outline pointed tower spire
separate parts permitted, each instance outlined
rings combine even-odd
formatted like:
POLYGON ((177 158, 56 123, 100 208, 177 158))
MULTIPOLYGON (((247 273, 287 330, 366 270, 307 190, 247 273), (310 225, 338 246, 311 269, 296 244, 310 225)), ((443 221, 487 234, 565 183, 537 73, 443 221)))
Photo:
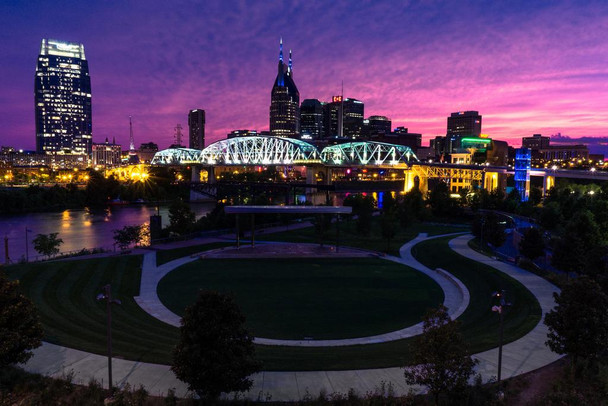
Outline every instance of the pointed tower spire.
POLYGON ((288 71, 291 76, 292 72, 292 52, 290 48, 289 53, 289 58, 288 67, 288 71))
POLYGON ((280 46, 279 61, 282 62, 283 62, 283 46, 282 37, 280 37, 280 46))

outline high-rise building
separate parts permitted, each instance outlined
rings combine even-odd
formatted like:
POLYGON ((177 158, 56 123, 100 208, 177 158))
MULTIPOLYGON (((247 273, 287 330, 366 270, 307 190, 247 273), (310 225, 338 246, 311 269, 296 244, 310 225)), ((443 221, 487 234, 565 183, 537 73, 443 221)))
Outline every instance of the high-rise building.
POLYGON ((464 111, 462 112, 451 113, 450 117, 447 118, 447 134, 451 135, 472 136, 477 137, 481 134, 482 116, 476 111, 464 111))
POLYGON ((388 117, 384 116, 370 116, 368 119, 368 130, 370 136, 378 135, 382 134, 382 135, 391 133, 391 129, 392 123, 388 117))
POLYGON ((283 61, 283 45, 281 38, 277 78, 276 76, 271 93, 270 118, 270 135, 282 137, 299 138, 300 132, 300 113, 299 92, 293 79, 293 71, 291 50, 289 53, 289 62, 286 67, 283 61))
POLYGON ((37 64, 35 78, 35 109, 36 131, 36 146, 37 152, 44 153, 90 154, 92 150, 92 125, 91 86, 88 65, 82 44, 43 39, 37 64))
POLYGON ((324 117, 325 135, 329 137, 343 137, 353 139, 357 139, 362 137, 364 130, 364 103, 356 99, 346 98, 342 96, 334 96, 331 103, 327 103, 324 107, 324 117))
POLYGON ((446 152, 451 153, 461 148, 461 139, 464 137, 479 137, 481 134, 482 116, 476 111, 462 111, 453 113, 447 119, 446 152))
POLYGON ((200 150, 204 149, 205 145, 205 111, 201 109, 190 110, 188 115, 189 135, 189 148, 194 149, 200 150))
POLYGON ((550 146, 550 137, 546 136, 542 136, 541 134, 534 134, 530 137, 522 137, 522 147, 527 148, 533 151, 537 151, 541 149, 544 149, 550 146))
POLYGON ((355 139, 361 138, 363 131, 364 108, 364 104, 361 100, 346 98, 343 101, 343 136, 348 138, 355 139))
POLYGON ((323 103, 316 99, 305 99, 300 106, 300 124, 301 128, 300 133, 302 139, 320 139, 324 138, 323 111, 323 103))

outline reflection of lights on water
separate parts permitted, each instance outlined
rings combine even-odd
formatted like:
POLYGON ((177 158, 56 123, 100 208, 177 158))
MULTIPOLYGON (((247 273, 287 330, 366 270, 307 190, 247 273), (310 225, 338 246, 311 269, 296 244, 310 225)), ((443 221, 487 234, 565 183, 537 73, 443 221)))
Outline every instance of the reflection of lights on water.
POLYGON ((150 229, 148 221, 147 223, 143 223, 141 228, 140 229, 140 236, 139 234, 140 240, 140 245, 143 246, 148 246, 151 244, 150 229))
POLYGON ((89 220, 85 220, 83 223, 84 226, 86 227, 90 227, 92 224, 93 223, 89 220))

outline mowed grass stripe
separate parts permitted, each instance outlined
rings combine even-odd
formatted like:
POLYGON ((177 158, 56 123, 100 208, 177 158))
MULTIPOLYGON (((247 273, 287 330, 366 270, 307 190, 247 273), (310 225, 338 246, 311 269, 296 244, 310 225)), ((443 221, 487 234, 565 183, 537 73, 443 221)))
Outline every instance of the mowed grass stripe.
POLYGON ((105 284, 111 283, 114 297, 122 301, 121 306, 113 305, 113 348, 117 356, 150 362, 167 363, 172 348, 177 341, 178 333, 177 329, 159 321, 146 313, 135 303, 133 296, 138 294, 140 278, 141 256, 125 257, 25 265, 6 269, 9 277, 21 279, 22 290, 37 304, 43 322, 47 341, 104 355, 106 348, 106 320, 105 303, 96 301, 97 295, 105 284))

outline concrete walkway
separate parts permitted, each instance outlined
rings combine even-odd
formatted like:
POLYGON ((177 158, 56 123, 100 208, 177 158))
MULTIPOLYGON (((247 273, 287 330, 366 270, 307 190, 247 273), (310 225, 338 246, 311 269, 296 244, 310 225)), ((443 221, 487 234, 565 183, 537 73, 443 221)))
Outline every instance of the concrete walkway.
MULTIPOLYGON (((197 260, 200 256, 195 256, 191 258, 182 258, 157 267, 155 252, 145 254, 143 263, 140 290, 140 296, 134 298, 143 310, 162 321, 173 326, 179 327, 181 318, 163 305, 157 293, 157 284, 167 274, 182 265, 197 260)), ((443 290, 445 299, 444 304, 448 307, 450 316, 455 319, 461 315, 469 304, 470 297, 468 290, 461 281, 445 271, 432 271, 414 259, 411 253, 411 248, 415 245, 430 238, 426 234, 422 234, 399 249, 401 258, 385 255, 385 259, 406 265, 425 274, 435 281, 443 290)), ((307 347, 319 347, 361 345, 380 343, 408 338, 421 334, 423 322, 398 330, 373 336, 345 339, 311 340, 292 340, 255 337, 254 342, 261 345, 307 347)), ((310 256, 317 244, 266 243, 269 245, 238 250, 232 247, 219 249, 204 253, 203 258, 260 258, 293 257, 310 256)), ((331 251, 324 254, 315 253, 315 257, 323 256, 328 258, 345 257, 349 258, 370 256, 370 252, 350 248, 342 247, 339 252, 331 251)))
MULTIPOLYGON (((299 400, 307 394, 317 396, 321 390, 329 394, 337 392, 346 393, 353 387, 357 393, 364 394, 379 387, 383 383, 392 383, 396 395, 406 394, 410 389, 404 382, 402 368, 383 368, 368 370, 291 372, 261 372, 252 376, 253 386, 245 396, 252 399, 279 401, 299 400)), ((74 380, 79 383, 87 383, 91 378, 101 382, 107 375, 107 358, 46 343, 35 351, 35 355, 25 366, 26 370, 52 376, 59 377, 70 371, 74 371, 74 380)), ((507 378, 539 368, 560 358, 545 347, 546 329, 541 321, 530 333, 518 340, 503 347, 503 377, 507 378)), ((128 383, 136 387, 142 385, 153 395, 166 394, 168 389, 175 388, 179 397, 187 394, 186 385, 176 379, 168 366, 142 363, 124 360, 114 360, 113 365, 114 376, 118 384, 128 383)), ((457 237, 450 245, 456 252, 499 269, 522 282, 537 298, 544 314, 555 305, 551 294, 558 289, 541 278, 513 266, 493 260, 475 252, 466 245, 471 236, 457 237)), ((478 370, 486 381, 496 375, 497 349, 474 355, 480 362, 478 370)), ((421 388, 411 388, 418 392, 421 388)), ((405 263, 411 259, 406 256, 405 263)))
MULTIPOLYGON (((549 330, 543 322, 545 315, 556 305, 552 293, 561 291, 557 287, 539 276, 513 265, 496 260, 479 253, 469 247, 468 243, 472 238, 469 234, 451 240, 449 244, 454 251, 461 255, 499 270, 520 282, 536 297, 540 305, 542 313, 541 320, 528 334, 515 341, 503 346, 503 377, 507 378, 531 371, 558 360, 561 356, 552 352, 545 344, 549 330)), ((480 361, 478 371, 485 377, 496 376, 498 355, 498 348, 475 354, 475 357, 480 361)))

